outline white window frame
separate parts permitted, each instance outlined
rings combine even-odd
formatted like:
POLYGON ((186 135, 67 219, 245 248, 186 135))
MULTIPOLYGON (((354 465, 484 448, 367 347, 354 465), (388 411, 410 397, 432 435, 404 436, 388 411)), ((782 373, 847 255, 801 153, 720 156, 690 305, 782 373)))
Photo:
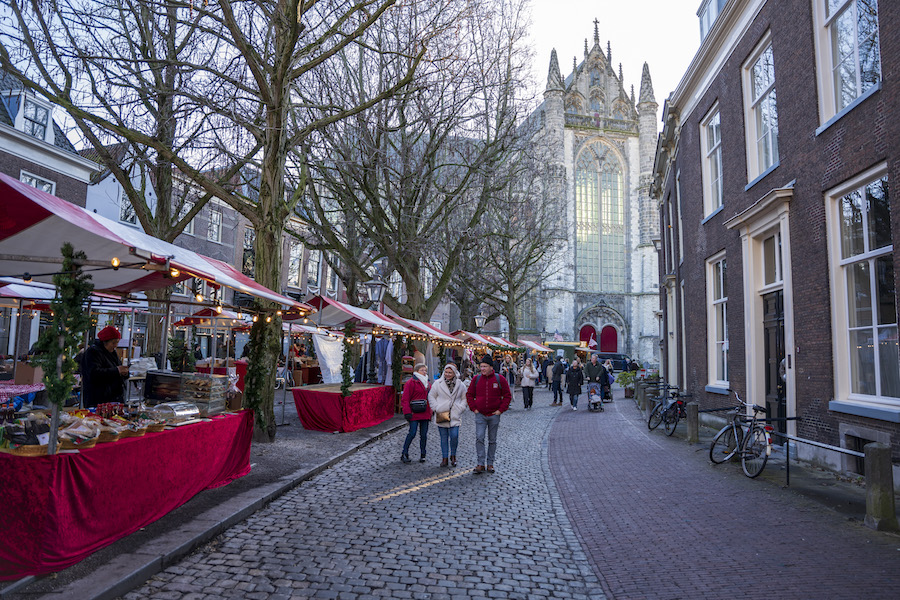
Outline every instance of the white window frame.
POLYGON ((747 161, 748 181, 752 183, 778 165, 780 161, 777 126, 768 130, 764 136, 760 136, 760 129, 757 119, 760 107, 770 94, 775 94, 774 110, 777 124, 777 97, 776 90, 777 74, 773 79, 769 86, 758 95, 754 95, 753 84, 753 69, 765 52, 772 49, 774 63, 774 53, 771 32, 768 32, 747 59, 742 67, 742 76, 744 101, 745 135, 747 161), (768 139, 771 146, 771 163, 762 163, 760 159, 760 148, 764 139, 768 139))
MULTIPOLYGON (((882 163, 825 193, 827 238, 831 289, 831 307, 833 340, 834 400, 829 407, 835 410, 844 410, 848 406, 864 409, 876 409, 873 413, 858 413, 851 408, 848 412, 879 418, 878 409, 886 410, 895 415, 900 413, 900 398, 854 393, 850 364, 852 360, 850 350, 851 343, 847 281, 844 266, 893 254, 893 244, 844 259, 841 252, 840 202, 843 197, 852 192, 863 188, 888 174, 887 164, 882 163)), ((876 386, 880 389, 879 365, 876 357, 876 386)), ((875 312, 875 304, 873 300, 871 311, 875 312)))
POLYGON ((294 239, 289 242, 288 256, 287 281, 288 286, 294 288, 301 288, 303 275, 303 260, 304 244, 298 240, 294 239), (296 278, 291 279, 291 263, 296 261, 296 278))
POLYGON ((726 286, 727 275, 723 275, 723 269, 717 268, 720 264, 725 266, 724 273, 727 273, 727 259, 724 251, 709 258, 706 263, 707 299, 707 345, 708 367, 708 382, 711 387, 728 389, 730 387, 728 375, 728 353, 729 349, 727 311, 728 296, 726 286), (719 331, 717 324, 720 310, 722 314, 723 331, 719 331), (724 372, 719 372, 719 357, 723 357, 724 372), (716 295, 717 283, 721 294, 716 295))
POLYGON ((35 138, 52 144, 54 140, 53 129, 53 114, 52 105, 27 94, 22 94, 21 117, 21 131, 35 138), (26 117, 26 109, 28 104, 32 104, 37 107, 47 111, 47 121, 43 124, 44 132, 43 136, 38 136, 28 131, 26 124, 30 122, 36 122, 26 117))
MULTIPOLYGON (((827 5, 830 0, 811 0, 813 4, 814 38, 820 121, 823 127, 852 109, 861 101, 880 88, 881 79, 880 22, 876 36, 879 54, 879 82, 863 90, 862 74, 860 73, 858 27, 854 27, 853 54, 857 89, 855 98, 843 106, 839 106, 835 76, 836 61, 832 37, 833 27, 838 19, 847 11, 856 13, 859 0, 844 0, 831 14, 827 14, 827 5)), ((858 19, 853 20, 858 24, 858 19)))
POLYGON ((317 250, 311 250, 307 261, 306 280, 307 289, 311 293, 318 293, 322 286, 322 265, 323 261, 321 251, 317 250), (310 271, 314 271, 316 278, 315 283, 310 283, 310 271), (313 269, 313 264, 316 267, 313 269))
POLYGON ((701 155, 702 163, 701 175, 703 183, 704 217, 708 217, 724 205, 723 166, 721 131, 721 116, 717 102, 701 121, 700 126, 701 155), (718 120, 718 139, 714 143, 710 142, 711 128, 714 120, 718 120), (718 170, 718 178, 713 177, 716 169, 718 170))
POLYGON ((55 196, 55 189, 56 183, 53 181, 36 175, 30 172, 21 169, 19 180, 20 181, 38 189, 44 189, 31 181, 49 184, 50 188, 49 193, 55 196))
POLYGON ((207 239, 220 244, 222 240, 223 220, 223 212, 219 209, 214 207, 210 209, 207 231, 207 239))
MULTIPOLYGON (((179 213, 178 220, 180 221, 189 211, 193 209, 195 203, 188 200, 184 200, 182 207, 179 213)), ((182 234, 190 235, 194 236, 194 220, 192 219, 188 223, 183 229, 182 234)))
POLYGON ((138 219, 135 208, 131 203, 124 191, 120 189, 119 200, 119 221, 126 224, 134 225, 138 225, 138 219), (129 208, 130 210, 130 215, 133 219, 129 219, 129 208))

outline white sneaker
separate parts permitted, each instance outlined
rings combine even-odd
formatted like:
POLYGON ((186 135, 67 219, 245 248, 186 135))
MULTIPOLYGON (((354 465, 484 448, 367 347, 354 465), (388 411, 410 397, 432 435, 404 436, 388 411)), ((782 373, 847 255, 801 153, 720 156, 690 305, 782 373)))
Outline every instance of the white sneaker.
POLYGON ((577 406, 573 406, 572 408, 574 412, 575 411, 577 410, 577 406))

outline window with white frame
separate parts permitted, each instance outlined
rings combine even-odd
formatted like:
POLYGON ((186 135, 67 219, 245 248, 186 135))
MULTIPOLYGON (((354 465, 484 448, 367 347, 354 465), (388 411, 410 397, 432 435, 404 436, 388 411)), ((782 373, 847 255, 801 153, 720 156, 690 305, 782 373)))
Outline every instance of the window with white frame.
POLYGON ((782 244, 780 230, 762 240, 763 272, 763 282, 764 286, 783 283, 782 262, 782 244))
POLYGON ((722 206, 724 201, 721 132, 721 120, 719 111, 717 106, 712 109, 701 123, 701 142, 703 158, 702 172, 704 197, 704 214, 708 216, 722 206))
MULTIPOLYGON (((179 221, 185 217, 194 207, 194 203, 185 199, 179 212, 178 219, 179 221)), ((193 219, 185 225, 182 233, 190 235, 194 235, 194 224, 193 219)))
POLYGON ((288 267, 287 282, 288 286, 300 288, 301 284, 301 271, 303 248, 303 243, 297 240, 292 240, 290 244, 288 267))
POLYGON ((25 133, 42 140, 46 140, 47 136, 47 132, 50 122, 50 112, 49 108, 29 98, 25 98, 23 107, 23 111, 24 120, 23 124, 25 133))
POLYGON ((312 250, 309 255, 309 259, 307 265, 307 287, 319 288, 320 282, 321 252, 321 251, 312 250))
POLYGON ((55 182, 34 175, 25 171, 20 171, 20 181, 38 189, 51 194, 55 194, 55 182))
POLYGON ((835 332, 836 397, 841 400, 848 398, 865 402, 900 404, 900 353, 898 349, 898 333, 889 190, 885 167, 880 167, 875 179, 850 183, 856 187, 842 190, 832 196, 832 225, 829 229, 829 246, 832 264, 832 277, 835 291, 832 297, 835 332))
POLYGON ((727 289, 727 278, 726 259, 723 253, 715 257, 707 262, 708 330, 709 377, 711 385, 727 387, 728 381, 728 366, 727 289))
POLYGON ((748 179, 753 180, 778 162, 778 121, 776 101, 774 58, 771 40, 767 36, 745 64, 743 71, 747 149, 748 179))
POLYGON ((339 274, 337 270, 339 266, 340 262, 337 256, 332 254, 330 258, 334 266, 329 266, 329 274, 327 284, 327 288, 329 293, 335 294, 337 291, 339 283, 339 274))
POLYGON ((221 242, 222 238, 222 231, 223 219, 221 210, 212 207, 209 214, 207 237, 208 240, 216 242, 221 242))
POLYGON ((877 85, 881 79, 881 64, 879 43, 878 0, 814 0, 814 17, 816 25, 816 51, 821 118, 825 122, 851 105, 854 101, 877 85))
POLYGON ((244 234, 241 271, 244 275, 252 278, 255 277, 255 230, 250 227, 245 227, 244 234))
POLYGON ((119 220, 124 223, 137 224, 138 221, 135 209, 130 200, 125 195, 122 191, 122 198, 120 198, 120 203, 119 220))

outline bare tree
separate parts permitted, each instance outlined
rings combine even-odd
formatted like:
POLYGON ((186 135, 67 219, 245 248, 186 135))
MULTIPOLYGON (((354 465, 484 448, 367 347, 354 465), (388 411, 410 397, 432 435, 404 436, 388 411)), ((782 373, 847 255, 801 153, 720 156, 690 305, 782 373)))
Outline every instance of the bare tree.
MULTIPOLYGON (((124 129, 105 115, 96 116, 78 102, 76 95, 87 83, 75 69, 59 73, 67 57, 59 49, 79 45, 82 38, 77 28, 89 25, 89 19, 68 19, 73 14, 89 13, 91 2, 60 0, 45 6, 40 0, 10 0, 17 19, 18 34, 4 37, 1 53, 4 64, 13 64, 12 55, 34 62, 19 70, 19 75, 39 71, 43 86, 34 77, 25 84, 92 125, 150 149, 193 181, 204 193, 222 199, 249 220, 256 233, 255 281, 272 289, 280 289, 282 234, 306 186, 307 174, 302 152, 289 164, 289 155, 296 147, 307 147, 309 137, 319 130, 370 108, 409 84, 424 53, 428 35, 405 46, 406 68, 391 73, 396 78, 366 98, 304 95, 303 90, 314 88, 318 72, 351 46, 357 45, 369 27, 379 22, 399 0, 222 0, 192 4, 171 3, 177 20, 194 23, 200 37, 195 55, 177 59, 176 65, 194 74, 189 84, 176 92, 196 104, 189 133, 202 150, 183 154, 179 148, 144 131, 124 129), (205 148, 218 164, 203 163, 205 148)), ((256 440, 273 441, 276 432, 273 407, 275 367, 280 349, 281 323, 271 303, 257 302, 257 310, 273 318, 258 320, 251 332, 251 366, 248 373, 245 403, 256 411, 256 440)), ((143 70, 156 61, 136 57, 143 70)), ((98 46, 84 51, 102 53, 106 49, 98 46)))
POLYGON ((409 3, 366 33, 366 49, 342 54, 342 61, 319 73, 324 79, 320 86, 334 103, 347 94, 360 103, 407 68, 403 50, 423 29, 441 32, 431 45, 426 61, 416 78, 384 102, 365 113, 320 131, 311 141, 310 166, 315 182, 302 209, 313 233, 311 242, 340 256, 344 282, 369 276, 373 261, 381 261, 385 274, 396 273, 402 281, 405 297, 386 295, 385 304, 402 316, 427 320, 443 297, 467 245, 465 231, 478 225, 494 194, 510 185, 501 165, 515 155, 522 138, 518 127, 528 103, 517 96, 525 91, 529 55, 523 44, 527 25, 523 0, 476 3, 449 0, 439 3, 409 3), (441 235, 451 216, 458 225, 455 235, 441 235))

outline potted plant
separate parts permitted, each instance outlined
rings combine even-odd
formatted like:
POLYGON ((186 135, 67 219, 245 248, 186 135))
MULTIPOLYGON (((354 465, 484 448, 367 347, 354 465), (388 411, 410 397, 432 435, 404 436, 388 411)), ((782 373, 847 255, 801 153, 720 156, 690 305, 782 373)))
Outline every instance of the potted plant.
POLYGON ((636 371, 624 370, 619 373, 616 378, 616 382, 624 389, 624 394, 626 398, 634 398, 634 382, 636 371))

